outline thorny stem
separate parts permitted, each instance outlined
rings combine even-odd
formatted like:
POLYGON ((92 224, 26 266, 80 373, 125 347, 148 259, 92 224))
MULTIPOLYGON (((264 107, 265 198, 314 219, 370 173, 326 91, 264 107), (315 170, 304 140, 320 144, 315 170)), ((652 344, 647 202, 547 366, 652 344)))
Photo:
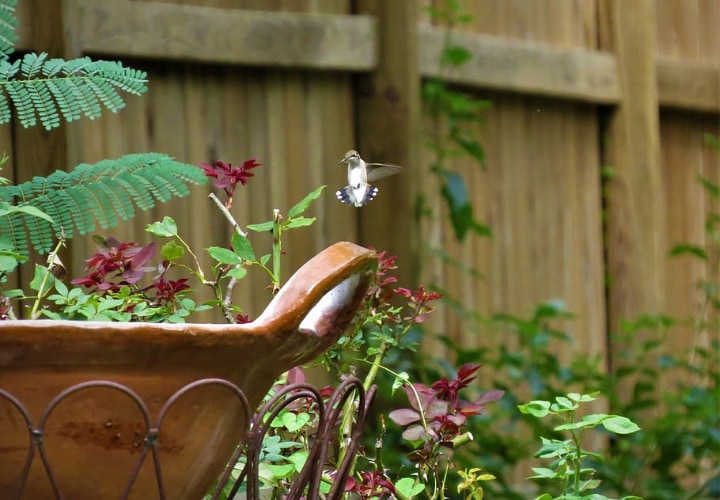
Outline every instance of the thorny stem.
MULTIPOLYGON (((234 324, 236 322, 231 310, 232 293, 235 286, 239 281, 234 277, 229 280, 224 295, 219 287, 216 292, 216 296, 220 301, 222 312, 227 321, 234 324)), ((208 196, 220 210, 235 232, 244 238, 248 238, 248 233, 243 230, 231 213, 228 206, 222 203, 214 193, 210 193, 208 196)), ((229 203, 231 207, 231 199, 229 203)))
MULTIPOLYGON (((226 288, 224 296, 221 303, 222 312, 228 323, 235 324, 236 320, 231 311, 232 301, 232 293, 235 286, 238 282, 238 279, 234 277, 231 277, 226 288)), ((220 295, 222 292, 220 289, 219 291, 220 295)))
POLYGON ((210 193, 208 196, 216 205, 230 223, 234 231, 247 239, 248 233, 244 232, 230 212, 227 206, 221 202, 217 196, 213 193, 210 193))

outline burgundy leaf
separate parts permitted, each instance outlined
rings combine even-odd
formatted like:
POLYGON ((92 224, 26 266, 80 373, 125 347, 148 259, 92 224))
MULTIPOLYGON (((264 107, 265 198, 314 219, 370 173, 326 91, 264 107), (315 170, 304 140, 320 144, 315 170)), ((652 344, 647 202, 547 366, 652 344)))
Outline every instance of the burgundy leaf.
POLYGON ((399 409, 393 411, 389 413, 388 417, 395 423, 401 426, 404 426, 420 420, 421 419, 420 415, 417 411, 409 409, 399 409))

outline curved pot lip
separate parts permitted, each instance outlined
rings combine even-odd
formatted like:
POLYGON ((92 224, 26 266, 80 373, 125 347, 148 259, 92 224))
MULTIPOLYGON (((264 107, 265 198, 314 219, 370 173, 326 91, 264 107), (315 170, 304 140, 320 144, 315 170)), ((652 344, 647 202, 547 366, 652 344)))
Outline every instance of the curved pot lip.
POLYGON ((142 337, 145 341, 181 335, 186 337, 186 343, 214 344, 213 340, 227 342, 229 337, 244 339, 281 333, 285 335, 300 334, 298 328, 303 318, 322 297, 349 277, 358 274, 367 274, 376 267, 376 252, 349 242, 339 242, 330 246, 307 261, 283 286, 257 319, 245 324, 117 322, 39 319, 35 320, 14 320, 0 321, 0 345, 8 341, 17 342, 40 335, 57 338, 71 335, 83 340, 94 340, 100 343, 113 343, 117 341, 126 341, 134 337, 142 337))

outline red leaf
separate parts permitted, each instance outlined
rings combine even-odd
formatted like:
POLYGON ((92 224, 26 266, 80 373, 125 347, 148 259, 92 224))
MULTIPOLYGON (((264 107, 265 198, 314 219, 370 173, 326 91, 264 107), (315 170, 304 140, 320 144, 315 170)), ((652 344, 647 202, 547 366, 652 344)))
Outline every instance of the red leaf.
POLYGON ((393 411, 389 413, 388 417, 394 422, 399 425, 404 426, 409 424, 420 420, 420 414, 414 410, 408 409, 399 409, 393 411))

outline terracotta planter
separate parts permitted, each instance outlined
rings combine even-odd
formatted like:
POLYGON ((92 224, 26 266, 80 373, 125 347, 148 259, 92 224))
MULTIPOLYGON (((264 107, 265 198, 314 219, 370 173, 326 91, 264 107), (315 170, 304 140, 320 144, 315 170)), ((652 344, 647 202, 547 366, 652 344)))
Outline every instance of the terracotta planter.
POLYGON ((231 382, 243 391, 252 410, 256 408, 276 378, 287 369, 310 360, 332 345, 350 322, 366 290, 376 262, 375 253, 351 243, 337 243, 307 262, 285 285, 257 320, 247 325, 118 323, 54 321, 0 321, 0 432, 0 498, 52 499, 55 495, 44 460, 34 450, 43 450, 53 477, 64 499, 105 499, 121 497, 136 466, 140 471, 128 497, 146 500, 159 497, 155 466, 159 467, 167 498, 201 498, 223 469, 238 443, 242 441, 247 418, 238 394, 221 383, 209 383, 190 389, 172 402, 159 423, 159 411, 178 390, 199 379, 218 378, 231 382), (134 392, 142 402, 111 385, 85 387, 64 397, 46 414, 52 400, 69 387, 88 381, 112 381, 134 392), (30 462, 28 479, 22 485, 23 470, 30 462), (27 409, 28 423, 18 404, 27 409), (145 404, 149 421, 142 415, 145 404), (146 446, 147 440, 155 441, 154 446, 146 446), (156 438, 152 428, 159 426, 156 438))

